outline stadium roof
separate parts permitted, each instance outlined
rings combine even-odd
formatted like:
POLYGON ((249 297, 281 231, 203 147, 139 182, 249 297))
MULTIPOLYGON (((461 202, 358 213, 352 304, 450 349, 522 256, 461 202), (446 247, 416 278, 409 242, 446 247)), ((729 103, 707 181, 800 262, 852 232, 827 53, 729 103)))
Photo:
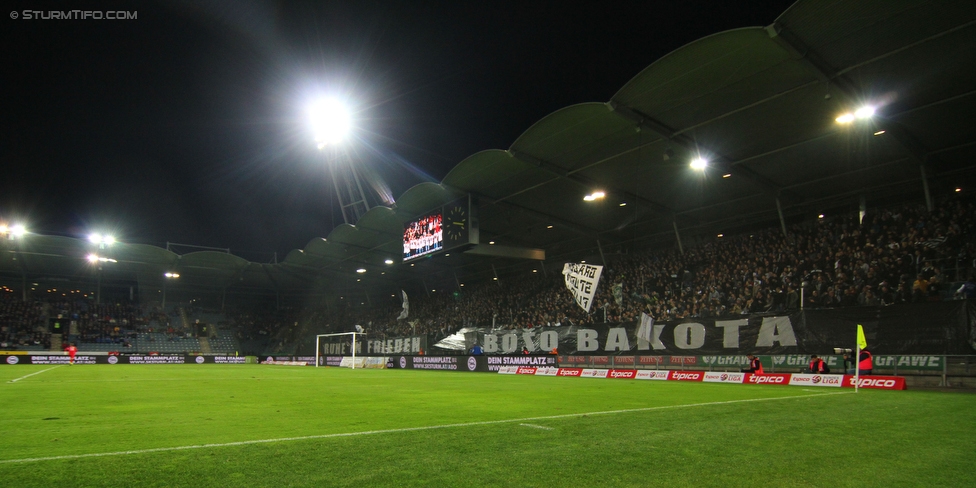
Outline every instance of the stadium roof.
MULTIPOLYGON (((180 255, 148 245, 120 244, 111 251, 116 262, 102 271, 158 282, 166 269, 181 272, 181 280, 220 288, 234 285, 294 289, 312 285, 355 286, 357 279, 391 286, 429 274, 451 275, 450 282, 489 279, 496 272, 489 264, 513 261, 458 254, 422 260, 413 268, 399 264, 403 223, 469 192, 478 200, 481 241, 545 249, 549 261, 594 255, 600 246, 616 246, 639 240, 647 244, 675 241, 675 227, 685 238, 777 221, 779 206, 787 219, 856 203, 862 196, 869 202, 922 198, 924 173, 934 192, 973 178, 976 159, 976 4, 970 1, 903 1, 861 0, 844 2, 799 1, 768 26, 744 28, 718 33, 685 45, 645 68, 606 102, 583 103, 558 110, 527 129, 507 150, 495 149, 475 153, 457 164, 439 184, 423 183, 403 193, 392 208, 373 207, 353 226, 344 224, 273 265, 253 263, 226 253, 207 251, 180 255), (874 117, 840 125, 834 119, 867 104, 877 109, 874 117), (710 161, 704 172, 690 171, 688 163, 699 156, 710 161), (586 202, 582 197, 598 189, 607 193, 602 201, 586 202)), ((31 235, 21 241, 6 242, 0 270, 28 274, 88 273, 89 242, 65 237, 31 235)))

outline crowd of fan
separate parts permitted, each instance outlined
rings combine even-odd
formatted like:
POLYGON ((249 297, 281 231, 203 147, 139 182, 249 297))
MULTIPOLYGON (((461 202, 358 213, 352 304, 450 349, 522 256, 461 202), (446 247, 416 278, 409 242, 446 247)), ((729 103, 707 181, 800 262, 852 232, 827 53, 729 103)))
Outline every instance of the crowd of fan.
MULTIPOLYGON (((435 293, 411 297, 409 317, 401 321, 399 297, 384 299, 382 304, 357 304, 340 301, 338 306, 314 304, 278 310, 256 306, 229 312, 227 321, 235 327, 243 348, 267 352, 306 342, 317 333, 348 331, 360 324, 374 338, 425 335, 434 342, 465 326, 516 328, 636 321, 645 312, 659 322, 694 317, 723 317, 755 313, 855 306, 874 306, 938 300, 954 295, 950 283, 971 277, 976 256, 976 208, 972 200, 955 198, 941 203, 932 213, 920 205, 907 205, 870 212, 862 216, 855 213, 793 225, 785 236, 779 228, 715 239, 683 250, 649 251, 609 256, 590 313, 576 305, 556 269, 466 289, 461 293, 435 293)), ((182 333, 159 307, 120 303, 97 305, 90 299, 59 298, 21 302, 5 293, 0 299, 0 346, 49 345, 48 322, 52 320, 78 341, 123 343, 136 332, 182 333)))
POLYGON ((923 205, 907 205, 865 213, 863 218, 857 212, 791 226, 785 236, 779 228, 717 239, 684 250, 650 251, 610 257, 605 266, 594 305, 588 314, 575 304, 564 286, 561 275, 541 273, 467 290, 460 298, 445 293, 412 298, 409 319, 396 320, 398 310, 393 305, 331 318, 333 323, 366 324, 372 336, 400 337, 419 333, 442 337, 464 326, 515 328, 635 321, 645 312, 659 322, 694 317, 721 317, 764 312, 781 312, 800 309, 887 305, 940 300, 953 295, 950 283, 971 277, 976 256, 976 208, 970 199, 949 199, 929 213, 923 205))
POLYGON ((658 320, 723 316, 762 312, 780 312, 804 307, 825 308, 889 305, 903 303, 941 300, 953 291, 948 288, 953 280, 969 277, 976 254, 976 216, 973 202, 954 199, 944 203, 929 214, 924 206, 908 205, 865 214, 862 220, 857 213, 791 227, 785 236, 778 228, 729 238, 722 238, 681 252, 653 253, 618 259, 607 267, 598 303, 607 310, 609 321, 635 320, 642 311, 658 320), (616 282, 622 284, 621 305, 611 291, 616 282), (951 266, 954 276, 945 274, 945 265, 951 266))
POLYGON ((39 349, 50 349, 52 333, 61 334, 63 342, 90 343, 112 343, 124 348, 138 332, 164 331, 170 319, 157 307, 141 307, 135 303, 119 302, 98 305, 91 297, 53 296, 37 296, 25 301, 11 293, 4 293, 0 298, 0 348, 12 349, 33 346, 39 349))
POLYGON ((22 301, 11 292, 0 294, 0 349, 7 349, 20 348, 32 346, 40 348, 50 348, 50 334, 47 329, 41 303, 22 301))

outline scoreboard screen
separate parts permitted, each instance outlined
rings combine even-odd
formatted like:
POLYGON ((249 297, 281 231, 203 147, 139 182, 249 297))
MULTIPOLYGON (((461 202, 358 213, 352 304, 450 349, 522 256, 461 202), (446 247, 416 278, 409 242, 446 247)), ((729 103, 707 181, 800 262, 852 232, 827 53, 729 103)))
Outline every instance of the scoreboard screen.
POLYGON ((403 262, 408 261, 440 251, 444 248, 443 231, 443 215, 440 210, 423 216, 405 224, 403 239, 403 262))

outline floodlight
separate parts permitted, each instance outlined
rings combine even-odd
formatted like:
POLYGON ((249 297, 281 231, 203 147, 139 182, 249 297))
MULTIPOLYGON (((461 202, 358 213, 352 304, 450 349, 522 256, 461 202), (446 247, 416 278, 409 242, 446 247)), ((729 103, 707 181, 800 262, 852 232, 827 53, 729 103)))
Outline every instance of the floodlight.
POLYGON ((627 203, 626 202, 622 202, 618 205, 621 207, 623 207, 627 206, 627 203))
POLYGON ((700 157, 690 162, 690 166, 691 168, 698 171, 703 171, 707 167, 708 161, 700 157))
POLYGON ((395 262, 391 259, 386 259, 384 262, 385 264, 390 265, 394 263, 395 262))
POLYGON ((355 271, 360 274, 366 273, 367 270, 364 268, 360 268, 355 271))
POLYGON ((339 143, 348 133, 351 127, 351 118, 349 112, 342 102, 334 98, 323 98, 315 101, 308 108, 309 117, 314 137, 320 149, 326 145, 339 143))
POLYGON ((871 117, 875 114, 875 108, 870 106, 864 106, 857 109, 854 114, 855 118, 863 119, 871 117))
POLYGON ((584 201, 593 201, 599 199, 601 199, 605 197, 605 192, 601 191, 596 191, 591 194, 584 197, 584 201))
POLYGON ((874 133, 874 136, 878 136, 882 135, 887 131, 883 130, 879 130, 874 133))
POLYGON ((12 236, 18 238, 24 236, 27 232, 25 225, 21 224, 16 224, 11 227, 10 231, 12 236))
POLYGON ((89 253, 91 254, 88 254, 87 259, 90 263, 97 263, 100 259, 98 255, 93 253, 89 253))
POLYGON ((854 114, 848 113, 846 113, 839 116, 835 119, 836 122, 842 124, 847 124, 853 122, 855 118, 854 114))
POLYGON ((111 245, 115 243, 115 239, 114 236, 109 235, 103 236, 102 241, 102 242, 107 245, 111 245))
POLYGON ((102 242, 102 238, 100 234, 98 233, 93 233, 89 235, 89 241, 94 244, 99 244, 102 242))
POLYGON ((7 233, 9 230, 8 226, 5 224, 0 224, 0 235, 7 234, 7 233))

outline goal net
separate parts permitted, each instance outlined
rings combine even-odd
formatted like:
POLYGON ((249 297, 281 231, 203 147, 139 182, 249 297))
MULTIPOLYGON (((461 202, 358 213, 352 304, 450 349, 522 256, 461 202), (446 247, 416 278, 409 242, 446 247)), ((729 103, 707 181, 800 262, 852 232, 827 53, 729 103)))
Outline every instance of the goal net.
POLYGON ((358 363, 360 368, 365 358, 362 354, 364 332, 344 332, 342 333, 320 334, 316 336, 315 366, 339 366, 356 368, 358 363))

